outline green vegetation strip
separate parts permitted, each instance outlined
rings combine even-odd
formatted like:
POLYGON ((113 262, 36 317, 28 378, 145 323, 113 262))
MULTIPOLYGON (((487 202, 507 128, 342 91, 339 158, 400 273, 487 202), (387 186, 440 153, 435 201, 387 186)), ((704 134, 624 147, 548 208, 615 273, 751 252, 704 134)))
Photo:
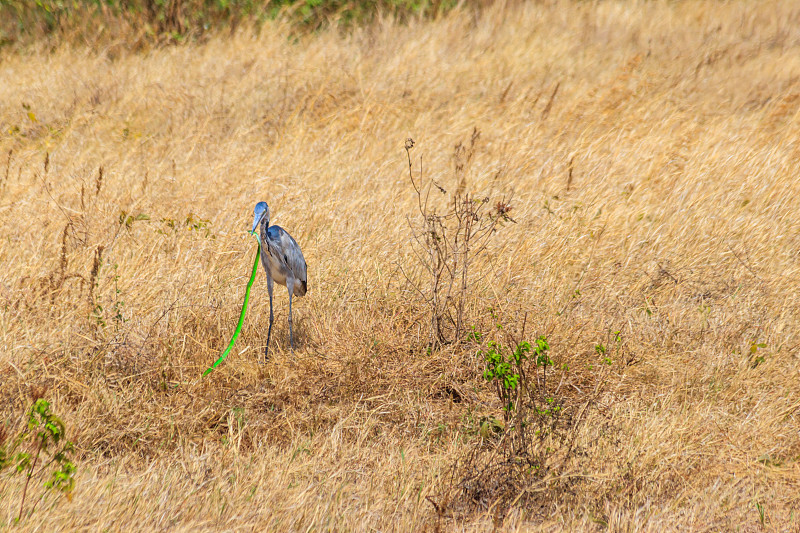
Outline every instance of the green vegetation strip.
POLYGON ((43 38, 78 43, 112 42, 138 50, 146 41, 154 45, 186 42, 203 35, 249 25, 258 28, 267 20, 280 19, 288 21, 293 28, 292 33, 317 30, 329 25, 347 28, 369 23, 380 13, 393 16, 400 20, 407 20, 413 17, 435 17, 460 5, 481 5, 476 0, 211 0, 0 0, 0 47, 16 44, 29 44, 43 38))
POLYGON ((259 244, 255 257, 250 278, 247 285, 244 300, 236 329, 227 347, 218 360, 202 374, 204 376, 210 374, 228 355, 234 344, 241 330, 245 317, 251 288, 256 277, 260 257, 261 245, 259 235, 253 232, 250 232, 257 240, 259 244))

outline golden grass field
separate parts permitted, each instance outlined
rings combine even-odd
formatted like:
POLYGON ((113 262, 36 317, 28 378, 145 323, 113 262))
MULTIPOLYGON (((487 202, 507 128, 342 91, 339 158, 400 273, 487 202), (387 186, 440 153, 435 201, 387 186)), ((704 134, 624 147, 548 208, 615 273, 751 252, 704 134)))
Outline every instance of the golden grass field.
MULTIPOLYGON (((624 1, 495 3, 479 14, 461 9, 435 20, 399 25, 385 19, 347 34, 330 30, 293 40, 282 23, 268 23, 257 36, 243 30, 196 43, 131 53, 113 43, 96 51, 77 46, 2 52, 0 66, 0 416, 8 434, 19 429, 33 400, 43 395, 65 422, 78 469, 72 498, 51 494, 13 530, 60 531, 424 531, 428 530, 797 531, 800 526, 800 290, 800 9, 795 2, 644 2, 624 1), (426 308, 404 274, 422 280, 409 225, 419 218, 403 145, 413 137, 413 168, 452 191, 454 146, 468 142, 475 127, 480 133, 467 173, 466 189, 496 201, 511 197, 513 220, 493 235, 470 280, 469 325, 492 331, 491 307, 512 330, 524 315, 527 337, 547 335, 555 363, 570 366, 560 377, 567 410, 586 406, 585 422, 572 428, 575 447, 521 506, 469 505, 453 489, 455 466, 471 451, 496 445, 475 424, 502 413, 473 341, 428 349, 426 308), (288 351, 287 291, 276 286, 276 319, 268 364, 255 362, 265 347, 269 309, 263 270, 259 274, 242 334, 228 359, 206 379, 199 376, 219 355, 235 328, 255 247, 250 230, 253 205, 267 200, 274 220, 298 239, 309 266, 309 294, 294 300, 296 351, 288 351), (622 336, 605 362, 595 350, 616 331, 622 336)), ((18 513, 23 480, 6 472, 0 479, 0 526, 10 528, 18 513)), ((42 491, 29 494, 28 510, 42 491)))

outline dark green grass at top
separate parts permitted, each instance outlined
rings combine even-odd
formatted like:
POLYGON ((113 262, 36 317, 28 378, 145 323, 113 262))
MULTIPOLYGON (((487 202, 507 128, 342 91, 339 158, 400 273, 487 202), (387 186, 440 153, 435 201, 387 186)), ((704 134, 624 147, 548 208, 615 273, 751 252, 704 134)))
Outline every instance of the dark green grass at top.
MULTIPOLYGON (((436 16, 456 6, 458 0, 106 0, 0 0, 0 46, 31 44, 43 40, 55 44, 62 42, 83 42, 94 43, 106 40, 153 44, 171 43, 200 38, 208 33, 234 28, 243 22, 257 26, 265 20, 285 17, 297 31, 313 31, 327 25, 334 24, 344 28, 368 22, 379 12, 388 13, 402 19, 414 16, 436 16)), ((480 0, 470 0, 468 4, 478 4, 480 0)))

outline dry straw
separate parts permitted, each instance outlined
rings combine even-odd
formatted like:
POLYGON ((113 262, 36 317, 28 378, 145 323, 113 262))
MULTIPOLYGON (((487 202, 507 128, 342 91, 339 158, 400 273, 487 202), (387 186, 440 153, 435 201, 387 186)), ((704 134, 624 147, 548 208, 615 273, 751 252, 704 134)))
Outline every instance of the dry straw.
MULTIPOLYGON (((516 529, 577 530, 780 530, 797 528, 800 384, 797 353, 800 273, 800 114, 800 19, 791 2, 621 2, 499 2, 477 15, 458 10, 434 21, 398 25, 386 19, 346 35, 329 30, 291 42, 280 24, 144 53, 85 49, 79 44, 25 54, 5 51, 0 59, 0 153, 7 154, 0 190, 0 417, 8 433, 18 427, 35 391, 43 390, 76 446, 76 487, 72 501, 49 499, 21 524, 23 529, 332 530, 516 529), (567 366, 559 395, 576 409, 593 397, 569 451, 547 482, 527 485, 528 505, 508 498, 504 508, 467 490, 452 468, 495 444, 480 422, 503 415, 472 344, 441 344, 428 354, 429 310, 400 270, 420 276, 407 217, 417 211, 403 141, 412 136, 426 176, 454 192, 454 146, 468 144, 475 127, 480 132, 462 188, 478 198, 511 196, 514 221, 492 237, 470 278, 464 325, 490 333, 497 319, 513 334, 527 315, 526 336, 547 335, 554 364, 567 366), (229 363, 202 381, 196 378, 217 355, 236 326, 251 255, 247 226, 255 198, 267 198, 308 259, 313 290, 295 306, 296 353, 279 346, 266 366, 255 363, 265 341, 268 304, 263 280, 253 286, 252 307, 229 363)), ((0 501, 18 502, 22 486, 0 477, 0 501)), ((277 300, 276 335, 285 335, 285 301, 277 300)), ((15 506, 2 505, 0 525, 13 521, 15 506)))

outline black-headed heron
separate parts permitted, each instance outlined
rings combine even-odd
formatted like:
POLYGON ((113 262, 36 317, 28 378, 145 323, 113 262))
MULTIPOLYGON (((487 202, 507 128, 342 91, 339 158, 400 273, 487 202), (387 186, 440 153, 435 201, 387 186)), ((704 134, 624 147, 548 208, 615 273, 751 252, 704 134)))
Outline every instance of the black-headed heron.
POLYGON ((269 327, 265 357, 268 357, 269 345, 273 321, 273 281, 286 286, 289 294, 289 314, 288 318, 291 348, 294 349, 292 327, 292 296, 304 296, 307 291, 307 266, 300 247, 287 231, 277 225, 269 226, 270 218, 270 211, 266 202, 258 202, 254 209, 254 219, 252 231, 256 231, 260 224, 261 260, 266 272, 270 305, 269 327))

